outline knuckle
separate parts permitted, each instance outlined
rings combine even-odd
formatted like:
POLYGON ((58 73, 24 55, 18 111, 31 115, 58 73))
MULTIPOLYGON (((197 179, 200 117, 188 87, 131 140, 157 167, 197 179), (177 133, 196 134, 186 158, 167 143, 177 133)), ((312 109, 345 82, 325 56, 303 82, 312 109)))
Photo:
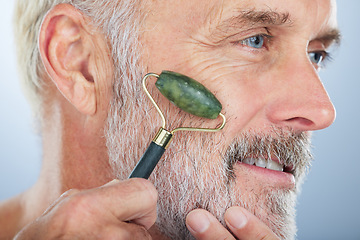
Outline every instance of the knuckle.
POLYGON ((85 195, 80 194, 76 194, 68 197, 66 204, 67 207, 70 211, 76 209, 81 209, 85 207, 87 200, 85 196, 85 195))
POLYGON ((146 229, 145 227, 141 226, 140 225, 138 233, 140 238, 138 239, 152 239, 151 235, 150 234, 146 229))
POLYGON ((147 232, 145 228, 139 227, 131 227, 131 228, 111 229, 107 231, 105 232, 107 233, 102 234, 101 239, 107 239, 105 240, 116 239, 126 240, 139 239, 145 240, 148 239, 152 239, 150 234, 147 232))
POLYGON ((156 189, 153 184, 149 181, 145 179, 139 178, 131 178, 133 179, 129 179, 127 183, 128 183, 126 188, 123 190, 131 193, 132 192, 138 192, 142 193, 146 196, 148 197, 145 199, 156 204, 158 197, 158 193, 156 189))
POLYGON ((264 240, 273 240, 278 239, 277 237, 268 235, 268 234, 261 233, 259 232, 256 237, 255 239, 264 240))
POLYGON ((234 240, 235 238, 230 234, 226 234, 226 235, 224 234, 216 235, 216 233, 211 233, 210 235, 209 233, 209 237, 210 239, 219 240, 234 240))
POLYGON ((65 199, 77 194, 81 191, 77 189, 69 189, 60 196, 60 199, 65 199))
POLYGON ((87 195, 78 190, 70 190, 66 193, 67 197, 63 200, 61 205, 57 211, 57 218, 63 222, 65 227, 66 226, 70 226, 77 225, 76 223, 81 223, 84 219, 85 217, 88 218, 89 212, 91 208, 91 204, 90 199, 87 195))
POLYGON ((101 235, 100 238, 106 240, 110 240, 117 239, 126 240, 131 239, 131 235, 130 232, 123 230, 124 229, 119 230, 114 228, 109 228, 111 229, 107 229, 106 232, 101 235))
POLYGON ((226 240, 234 240, 234 237, 232 236, 227 236, 223 239, 226 240))
POLYGON ((149 232, 142 226, 137 226, 134 230, 131 235, 132 237, 132 239, 152 239, 152 238, 149 232))

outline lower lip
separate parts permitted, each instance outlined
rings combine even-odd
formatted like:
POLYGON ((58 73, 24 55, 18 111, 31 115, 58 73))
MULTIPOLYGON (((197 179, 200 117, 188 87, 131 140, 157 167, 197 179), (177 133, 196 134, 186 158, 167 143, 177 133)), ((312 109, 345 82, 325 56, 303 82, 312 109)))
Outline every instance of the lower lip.
POLYGON ((295 179, 293 174, 264 168, 255 166, 256 165, 250 165, 239 162, 238 163, 234 165, 234 170, 236 175, 239 180, 241 180, 241 173, 246 171, 246 175, 253 175, 257 182, 262 182, 266 185, 276 186, 282 188, 294 189, 295 187, 295 179))

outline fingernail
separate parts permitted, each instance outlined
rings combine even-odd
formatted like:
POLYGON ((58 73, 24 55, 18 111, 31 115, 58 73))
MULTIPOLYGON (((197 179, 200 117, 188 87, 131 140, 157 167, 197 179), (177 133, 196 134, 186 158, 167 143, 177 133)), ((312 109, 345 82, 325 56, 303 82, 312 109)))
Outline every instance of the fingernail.
POLYGON ((210 221, 207 215, 206 214, 197 212, 198 213, 193 212, 189 214, 192 214, 191 220, 188 224, 188 225, 190 229, 197 233, 202 233, 206 231, 209 227, 210 225, 210 221))
POLYGON ((242 211, 240 207, 232 207, 227 210, 225 218, 226 223, 237 229, 241 229, 242 228, 247 224, 248 220, 246 216, 242 211))

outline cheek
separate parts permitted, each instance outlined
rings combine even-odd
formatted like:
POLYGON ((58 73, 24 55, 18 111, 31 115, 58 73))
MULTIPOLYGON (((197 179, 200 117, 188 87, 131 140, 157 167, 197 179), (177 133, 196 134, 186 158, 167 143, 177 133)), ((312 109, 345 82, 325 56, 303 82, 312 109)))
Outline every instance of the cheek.
POLYGON ((227 65, 225 61, 221 62, 212 61, 208 59, 207 61, 200 64, 196 64, 193 68, 188 70, 190 73, 195 73, 194 78, 200 81, 215 95, 222 104, 223 108, 222 112, 227 116, 227 125, 224 130, 227 136, 231 139, 243 130, 247 128, 255 128, 255 126, 260 126, 264 123, 258 123, 265 120, 260 116, 265 105, 270 86, 265 78, 261 76, 260 72, 264 72, 264 70, 260 70, 254 65, 240 66, 242 65, 227 65))
MULTIPOLYGON (((270 63, 265 64, 251 63, 240 59, 234 59, 225 54, 223 48, 201 49, 197 48, 192 45, 182 44, 177 44, 168 49, 165 55, 161 55, 159 52, 155 52, 150 65, 151 70, 159 73, 165 69, 181 73, 189 76, 200 82, 213 93, 223 105, 223 111, 226 115, 228 122, 224 131, 230 139, 247 127, 252 128, 259 125, 260 118, 254 121, 255 117, 261 114, 261 110, 264 106, 267 91, 269 87, 267 83, 269 81, 264 81, 260 73, 267 72, 270 63)), ((165 44, 161 46, 167 48, 165 44)))
MULTIPOLYGON (((220 87, 218 97, 222 104, 228 121, 226 130, 230 139, 231 139, 241 132, 260 125, 258 122, 261 117, 262 110, 264 107, 264 94, 263 89, 259 87, 257 79, 253 79, 249 76, 241 78, 236 75, 231 78, 224 80, 220 87)), ((240 72, 244 74, 244 71, 240 72)))

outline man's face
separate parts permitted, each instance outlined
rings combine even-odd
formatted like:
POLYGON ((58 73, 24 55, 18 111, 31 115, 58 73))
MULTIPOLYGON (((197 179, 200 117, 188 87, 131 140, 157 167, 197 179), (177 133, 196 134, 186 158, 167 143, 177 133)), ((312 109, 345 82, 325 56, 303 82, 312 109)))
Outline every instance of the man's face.
POLYGON ((144 61, 149 71, 158 73, 166 69, 184 73, 201 82, 214 93, 223 105, 225 114, 230 120, 224 132, 228 142, 242 131, 249 129, 268 131, 270 126, 289 127, 298 133, 327 127, 333 122, 335 113, 332 105, 318 77, 317 70, 320 64, 316 62, 326 50, 331 30, 335 28, 334 3, 328 0, 274 1, 259 0, 247 1, 234 0, 226 1, 214 0, 210 1, 190 0, 188 1, 165 1, 153 3, 150 8, 144 28, 144 61))
MULTIPOLYGON (((263 0, 244 1, 236 0, 184 0, 179 1, 153 1, 145 5, 149 10, 141 30, 142 60, 147 72, 159 73, 163 70, 171 70, 190 76, 203 84, 214 93, 223 105, 223 112, 228 120, 226 128, 217 134, 177 133, 162 162, 152 177, 160 193, 159 225, 162 230, 174 235, 183 234, 183 230, 169 231, 177 224, 184 226, 184 217, 189 210, 198 207, 206 208, 222 220, 223 212, 231 205, 245 206, 269 225, 280 237, 291 238, 295 232, 294 219, 295 196, 310 160, 309 145, 310 131, 328 127, 335 119, 335 111, 317 74, 326 50, 336 37, 335 2, 328 0, 269 1, 263 0)), ((219 122, 200 119, 179 111, 153 89, 152 82, 149 86, 166 115, 172 130, 179 125, 213 127, 219 122)), ((143 112, 134 112, 133 119, 143 119, 140 133, 145 136, 152 133, 158 124, 156 111, 146 102, 148 109, 143 112)), ((115 143, 118 149, 127 149, 126 143, 115 143)), ((139 146, 146 144, 146 138, 141 138, 139 146)), ((118 171, 129 167, 121 166, 118 171)))

